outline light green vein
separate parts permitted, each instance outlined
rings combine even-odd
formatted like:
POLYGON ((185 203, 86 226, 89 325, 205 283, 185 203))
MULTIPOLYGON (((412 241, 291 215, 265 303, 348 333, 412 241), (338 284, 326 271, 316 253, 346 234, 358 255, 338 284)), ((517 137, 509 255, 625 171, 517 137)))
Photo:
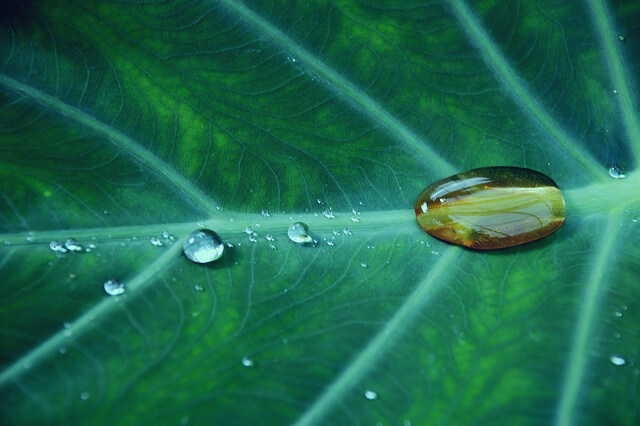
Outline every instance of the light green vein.
POLYGON ((449 0, 454 12, 472 41, 479 50, 485 62, 497 77, 514 101, 533 118, 534 122, 547 132, 552 139, 563 148, 598 179, 606 178, 606 169, 598 163, 589 152, 581 148, 579 144, 568 135, 529 91, 484 28, 479 20, 462 0, 449 0))
POLYGON ((560 401, 556 413, 555 426, 569 426, 576 424, 574 415, 581 385, 588 360, 589 344, 596 319, 596 312, 607 281, 607 275, 613 264, 611 253, 615 250, 619 232, 618 215, 611 213, 607 225, 598 242, 600 249, 586 278, 587 282, 578 317, 572 348, 567 367, 567 374, 563 384, 560 401))
POLYGON ((371 118, 375 124, 379 124, 385 127, 393 137, 407 145, 419 155, 423 163, 443 176, 453 174, 456 170, 436 152, 428 146, 428 142, 422 139, 393 116, 378 103, 345 77, 334 70, 324 62, 278 29, 272 24, 238 1, 232 0, 218 0, 225 6, 251 25, 258 31, 269 38, 279 47, 289 54, 294 56, 298 62, 307 67, 324 80, 330 83, 337 93, 371 118))
POLYGON ((617 36, 613 30, 612 20, 606 6, 602 0, 589 0, 593 18, 600 37, 601 41, 610 69, 612 82, 618 93, 618 97, 621 107, 623 118, 633 152, 637 161, 640 161, 640 121, 637 114, 636 105, 633 99, 633 93, 625 72, 626 67, 624 66, 617 36))
POLYGON ((451 246, 446 251, 403 304, 363 350, 359 353, 333 382, 324 390, 320 396, 299 419, 294 425, 298 426, 319 424, 326 415, 330 413, 332 409, 344 399, 344 395, 357 386, 370 370, 374 368, 377 362, 403 333, 411 326, 423 307, 427 304, 442 285, 443 275, 449 270, 450 266, 462 249, 451 246))
POLYGON ((95 118, 60 100, 11 78, 0 74, 0 87, 15 93, 39 104, 86 127, 96 133, 104 137, 118 147, 126 151, 137 160, 157 173, 184 194, 193 202, 203 210, 212 215, 216 214, 216 203, 165 162, 124 134, 101 122, 95 118))
POLYGON ((153 278, 165 269, 181 254, 182 240, 179 240, 151 264, 134 277, 125 281, 126 291, 125 295, 116 297, 105 295, 103 300, 73 321, 68 329, 57 332, 25 355, 15 361, 0 373, 0 388, 15 380, 29 368, 35 366, 63 346, 92 328, 104 317, 114 310, 120 307, 129 300, 133 299, 136 295, 151 283, 153 278))

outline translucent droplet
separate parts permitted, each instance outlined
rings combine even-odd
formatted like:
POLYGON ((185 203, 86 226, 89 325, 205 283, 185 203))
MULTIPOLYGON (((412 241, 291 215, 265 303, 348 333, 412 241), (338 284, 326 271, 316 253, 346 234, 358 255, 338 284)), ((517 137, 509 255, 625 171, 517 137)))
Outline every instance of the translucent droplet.
POLYGON ((275 244, 271 243, 269 246, 271 250, 277 250, 277 246, 275 244))
POLYGON ((59 242, 55 240, 54 240, 49 243, 49 245, 50 249, 55 252, 62 253, 67 253, 68 250, 59 242))
POLYGON ((90 396, 89 392, 82 392, 80 396, 81 399, 83 400, 87 400, 91 397, 90 396))
POLYGON ((69 322, 65 322, 64 321, 63 326, 65 329, 69 329, 71 327, 71 323, 69 322))
POLYGON ((267 234, 265 237, 266 240, 271 242, 275 241, 275 236, 274 238, 271 234, 267 234))
POLYGON ((308 226, 304 223, 300 222, 295 222, 289 226, 288 231, 288 235, 291 241, 295 242, 300 244, 309 243, 313 241, 312 237, 309 234, 309 230, 308 226))
POLYGON ((109 280, 105 282, 103 286, 106 293, 112 296, 122 295, 125 291, 125 285, 122 283, 116 280, 109 280))
POLYGON ((254 232, 255 233, 250 234, 249 239, 250 242, 257 243, 258 241, 257 236, 258 238, 258 234, 254 232))
POLYGON ((244 228, 244 232, 250 235, 255 232, 251 226, 247 226, 244 228))
POLYGON ((33 242, 34 240, 34 232, 32 231, 31 230, 25 238, 26 241, 29 242, 33 242))
POLYGON ((619 35, 618 38, 619 41, 625 41, 625 37, 623 35, 619 35))
POLYGON ((319 198, 315 201, 317 201, 317 204, 322 204, 322 200, 319 198))
POLYGON ((360 218, 357 216, 352 216, 351 219, 351 221, 355 223, 359 223, 360 222, 360 218))
POLYGON ((162 236, 164 239, 168 239, 170 235, 168 231, 164 230, 166 231, 163 231, 162 236))
POLYGON ((324 210, 322 215, 329 219, 334 219, 335 217, 335 216, 331 208, 324 210))
POLYGON ((361 262, 360 265, 362 268, 367 268, 368 266, 365 262, 361 262))
MULTIPOLYGON (((155 247, 160 247, 164 246, 163 242, 158 238, 156 237, 152 237, 150 240, 151 244, 155 247)), ((168 238, 168 236, 164 238, 168 238)))
POLYGON ((617 89, 613 89, 612 93, 615 95, 619 94, 618 93, 617 89))
POLYGON ((204 290, 204 287, 200 284, 195 284, 194 287, 195 290, 201 292, 205 291, 204 290))
POLYGON ((619 311, 615 311, 614 314, 615 316, 619 318, 623 316, 623 313, 619 311))
POLYGON ((616 165, 612 165, 609 169, 609 175, 613 178, 617 179, 621 179, 626 178, 626 176, 623 171, 620 167, 616 165))
POLYGON ((625 364, 626 363, 625 359, 618 355, 612 355, 610 358, 610 362, 615 365, 617 366, 621 366, 625 364))
POLYGON ((372 390, 366 390, 364 394, 365 398, 369 400, 375 400, 379 397, 378 396, 376 392, 372 390))
POLYGON ((336 230, 333 230, 332 232, 334 236, 339 236, 341 234, 340 231, 336 230))
POLYGON ((242 365, 246 367, 253 367, 254 365, 254 361, 251 359, 247 357, 243 357, 241 361, 242 365))
POLYGON ((224 249, 224 244, 218 234, 211 230, 207 229, 200 229, 189 235, 183 244, 183 251, 186 257, 190 260, 197 263, 207 263, 212 262, 218 259, 222 256, 224 249))
POLYGON ((265 209, 261 211, 262 216, 266 218, 270 217, 270 215, 269 211, 265 209))
POLYGON ((351 236, 352 235, 352 231, 348 228, 343 228, 343 234, 347 236, 351 236))
POLYGON ((335 243, 333 241, 329 240, 327 240, 327 245, 330 246, 335 246, 335 243))
POLYGON ((65 248, 69 251, 77 252, 82 251, 83 251, 83 249, 77 242, 74 238, 70 238, 65 241, 65 248))

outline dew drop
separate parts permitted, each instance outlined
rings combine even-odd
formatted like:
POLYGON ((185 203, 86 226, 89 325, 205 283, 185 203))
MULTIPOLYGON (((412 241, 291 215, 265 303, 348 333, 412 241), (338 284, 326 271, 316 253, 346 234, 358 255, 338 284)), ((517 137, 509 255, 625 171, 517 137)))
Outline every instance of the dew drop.
POLYGON ((378 396, 376 392, 372 390, 366 390, 364 394, 365 398, 369 400, 375 400, 379 397, 378 396))
POLYGON ((116 280, 109 280, 105 282, 103 286, 105 291, 108 295, 115 296, 123 294, 125 291, 125 285, 122 283, 116 280))
POLYGON ((249 241, 253 243, 257 243, 258 241, 257 236, 259 235, 255 232, 251 234, 248 239, 249 239, 249 241))
POLYGON ((362 268, 367 268, 368 266, 365 262, 361 262, 360 265, 362 268))
POLYGON ((615 365, 617 366, 621 366, 625 364, 626 363, 625 359, 618 355, 612 355, 610 358, 610 362, 615 365))
POLYGON ((623 41, 625 41, 625 37, 623 35, 619 35, 618 38, 618 40, 622 42, 623 41))
POLYGON ((288 231, 288 235, 290 240, 296 243, 301 244, 309 243, 313 241, 312 237, 309 234, 309 229, 306 223, 300 222, 295 222, 289 226, 288 231))
POLYGON ((609 175, 613 178, 617 179, 621 179, 626 178, 626 176, 623 171, 620 167, 616 165, 612 165, 609 169, 609 175))
POLYGON ((244 228, 244 232, 249 235, 253 234, 254 232, 253 228, 251 226, 247 226, 244 228))
POLYGON ((26 241, 29 242, 33 242, 34 240, 34 232, 32 231, 31 230, 25 238, 26 241))
POLYGON ((615 95, 617 95, 619 93, 617 89, 613 89, 612 93, 615 95))
POLYGON ((266 218, 270 217, 270 215, 269 211, 265 209, 261 211, 261 215, 266 218))
POLYGON ((332 247, 336 245, 335 244, 333 241, 329 240, 327 240, 327 245, 332 247))
POLYGON ((74 238, 68 238, 65 242, 65 248, 69 251, 78 252, 83 251, 83 249, 77 242, 74 238))
POLYGON ((253 360, 247 357, 243 357, 241 361, 242 365, 245 367, 252 367, 255 365, 253 360))
POLYGON ((188 259, 196 263, 208 263, 219 259, 223 254, 225 245, 217 233, 208 229, 201 229, 194 232, 187 237, 183 244, 183 252, 188 259))
MULTIPOLYGON (((155 247, 163 247, 164 245, 162 241, 158 238, 156 237, 152 237, 150 240, 151 244, 155 247)), ((168 237, 169 236, 165 237, 168 238, 168 237)))
POLYGON ((348 228, 343 228, 343 231, 342 231, 345 236, 350 236, 352 235, 352 231, 348 228))
POLYGON ((615 311, 614 314, 615 316, 619 318, 623 316, 623 313, 619 311, 615 311))
POLYGON ((68 250, 59 242, 55 240, 54 240, 49 243, 49 247, 52 251, 60 253, 67 253, 68 250))
POLYGON ((91 397, 90 396, 89 392, 82 392, 80 396, 81 399, 83 400, 87 400, 91 397))
POLYGON ((324 211, 323 212, 323 216, 324 216, 329 219, 334 219, 335 217, 335 216, 332 209, 330 208, 329 208, 324 211))
POLYGON ((195 284, 194 287, 195 290, 199 292, 203 292, 204 291, 204 287, 200 284, 195 284))
POLYGON ((268 233, 265 237, 266 240, 270 242, 274 242, 275 241, 275 237, 272 236, 274 235, 269 234, 268 233))
POLYGON ((338 236, 341 235, 340 231, 338 230, 333 230, 332 232, 334 236, 338 236))
POLYGON ((165 230, 164 232, 163 230, 162 237, 165 239, 169 239, 170 235, 168 231, 165 230))
POLYGON ((352 216, 351 219, 352 222, 356 223, 360 223, 360 218, 357 216, 352 216))
POLYGON ((277 246, 275 244, 271 243, 269 246, 271 250, 277 250, 277 246))

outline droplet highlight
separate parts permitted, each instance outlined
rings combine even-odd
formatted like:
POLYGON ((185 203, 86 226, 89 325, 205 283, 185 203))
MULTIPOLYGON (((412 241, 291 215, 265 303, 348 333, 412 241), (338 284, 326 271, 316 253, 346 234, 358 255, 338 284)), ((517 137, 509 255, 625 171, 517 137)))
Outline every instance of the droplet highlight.
POLYGON ((122 283, 116 280, 109 280, 105 282, 103 286, 106 293, 111 296, 117 296, 123 294, 125 291, 125 285, 122 283))
POLYGON ((369 400, 375 400, 379 397, 378 396, 376 392, 372 390, 366 390, 364 394, 365 398, 369 400))
POLYGON ((201 229, 194 232, 187 237, 183 244, 183 252, 188 259, 194 262, 203 264, 215 261, 222 257, 224 250, 224 243, 217 233, 208 229, 201 229))
POLYGON ((564 222, 566 215, 565 203, 561 192, 556 183, 549 177, 535 170, 513 167, 488 167, 468 171, 437 181, 422 191, 415 201, 414 208, 419 225, 432 236, 451 243, 482 250, 504 248, 519 245, 545 237, 557 230, 564 222))
POLYGON ((610 358, 610 362, 615 365, 617 366, 621 366, 625 364, 626 364, 626 362, 624 358, 619 355, 612 355, 610 358))
POLYGON ((609 169, 608 174, 609 172, 610 177, 617 179, 621 179, 626 178, 626 174, 624 172, 620 167, 616 165, 612 165, 609 169))

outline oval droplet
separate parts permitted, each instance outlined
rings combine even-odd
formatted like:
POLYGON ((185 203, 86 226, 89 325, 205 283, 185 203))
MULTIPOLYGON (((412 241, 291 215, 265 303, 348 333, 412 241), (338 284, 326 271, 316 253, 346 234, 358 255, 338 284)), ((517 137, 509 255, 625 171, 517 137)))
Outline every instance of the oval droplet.
POLYGON ((421 192, 414 205, 418 223, 426 232, 441 240, 475 249, 496 249, 519 245, 542 238, 556 231, 564 222, 566 214, 565 203, 561 192, 556 183, 549 177, 537 171, 514 167, 486 167, 472 170, 443 179, 432 184, 421 192))
POLYGON ((609 175, 613 178, 618 179, 622 179, 626 178, 626 175, 620 167, 616 165, 612 165, 609 169, 609 175))
POLYGON ((109 280, 105 282, 103 286, 106 293, 111 296, 117 296, 123 294, 125 291, 125 285, 122 283, 116 280, 109 280))
POLYGON ((301 244, 309 243, 313 241, 312 237, 309 234, 309 228, 305 223, 301 222, 295 222, 289 226, 288 231, 288 235, 291 241, 296 243, 301 244))
POLYGON ((201 229, 194 232, 187 237, 183 244, 183 251, 186 257, 190 260, 197 263, 208 263, 217 260, 222 256, 224 249, 224 243, 217 233, 208 229, 201 229))

